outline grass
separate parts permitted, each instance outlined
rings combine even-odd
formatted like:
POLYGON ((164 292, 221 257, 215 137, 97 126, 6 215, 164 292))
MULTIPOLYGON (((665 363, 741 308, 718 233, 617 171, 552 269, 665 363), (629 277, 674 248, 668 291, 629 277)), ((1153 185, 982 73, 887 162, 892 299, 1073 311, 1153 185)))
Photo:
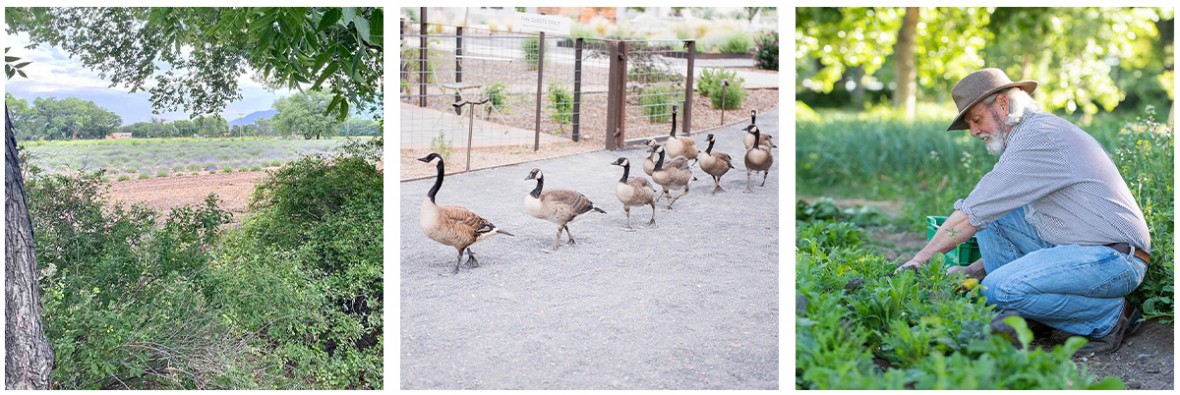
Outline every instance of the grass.
POLYGON ((292 140, 275 138, 215 139, 191 138, 172 138, 168 139, 134 139, 55 141, 30 141, 21 143, 21 150, 30 154, 31 161, 44 169, 47 174, 71 172, 75 169, 94 168, 122 169, 124 173, 152 173, 151 168, 161 168, 165 172, 178 175, 185 171, 194 172, 232 167, 252 167, 262 165, 273 167, 305 155, 326 153, 347 142, 343 137, 319 140, 292 140))
MULTIPOLYGON (((931 114, 913 121, 905 121, 872 110, 863 112, 799 110, 796 141, 797 193, 802 196, 826 196, 903 201, 902 214, 893 220, 894 224, 914 232, 924 232, 923 216, 950 214, 956 200, 967 196, 981 177, 989 171, 997 159, 987 153, 984 145, 963 131, 947 133, 946 126, 955 114, 942 107, 929 111, 921 109, 916 113, 931 114)), ((1110 153, 1146 218, 1151 232, 1153 261, 1145 281, 1131 297, 1132 302, 1141 303, 1147 317, 1170 321, 1173 316, 1173 280, 1174 164, 1172 131, 1152 132, 1156 125, 1144 116, 1110 114, 1097 117, 1090 125, 1079 125, 1097 139, 1110 153)))

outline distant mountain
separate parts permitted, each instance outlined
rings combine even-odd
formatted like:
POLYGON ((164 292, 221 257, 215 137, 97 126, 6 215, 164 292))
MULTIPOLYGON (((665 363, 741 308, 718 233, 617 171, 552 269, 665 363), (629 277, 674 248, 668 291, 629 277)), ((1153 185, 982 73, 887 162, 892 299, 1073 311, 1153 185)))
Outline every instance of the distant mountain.
POLYGON ((260 119, 268 118, 273 116, 278 112, 273 109, 267 110, 254 112, 244 116, 244 117, 227 122, 230 127, 237 125, 241 125, 242 126, 251 124, 260 119))

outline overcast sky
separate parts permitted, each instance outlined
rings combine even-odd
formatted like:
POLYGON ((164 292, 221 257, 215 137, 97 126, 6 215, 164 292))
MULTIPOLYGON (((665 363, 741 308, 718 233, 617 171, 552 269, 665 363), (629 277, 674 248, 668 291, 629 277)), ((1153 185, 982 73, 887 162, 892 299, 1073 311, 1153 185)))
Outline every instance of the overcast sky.
MULTIPOLYGON (((5 47, 13 47, 7 54, 34 62, 23 68, 28 78, 16 76, 6 82, 5 91, 20 99, 24 99, 31 103, 36 97, 54 97, 60 99, 70 97, 93 101, 100 106, 118 114, 126 124, 150 120, 154 116, 168 120, 189 119, 188 113, 172 112, 153 115, 150 100, 150 94, 144 90, 131 94, 128 88, 121 86, 110 88, 110 81, 100 78, 98 73, 85 67, 77 57, 72 58, 61 49, 43 44, 32 50, 23 48, 30 43, 27 34, 21 33, 15 36, 5 34, 5 47)), ((276 99, 290 95, 293 91, 287 90, 269 92, 261 85, 250 78, 248 74, 244 74, 238 81, 244 99, 229 104, 221 115, 230 122, 248 113, 270 109, 276 99)), ((155 86, 154 79, 149 79, 145 87, 155 86)))

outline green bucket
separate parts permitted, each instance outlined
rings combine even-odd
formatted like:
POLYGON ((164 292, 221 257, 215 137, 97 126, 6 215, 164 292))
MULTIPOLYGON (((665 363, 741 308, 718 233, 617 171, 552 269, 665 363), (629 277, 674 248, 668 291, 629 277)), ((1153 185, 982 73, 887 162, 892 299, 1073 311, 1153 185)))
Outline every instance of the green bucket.
MULTIPOLYGON (((954 249, 945 254, 947 261, 953 264, 961 266, 969 265, 982 257, 976 237, 973 237, 965 242, 960 244, 954 249)), ((947 217, 943 216, 926 216, 927 226, 927 240, 930 240, 945 221, 947 217)))

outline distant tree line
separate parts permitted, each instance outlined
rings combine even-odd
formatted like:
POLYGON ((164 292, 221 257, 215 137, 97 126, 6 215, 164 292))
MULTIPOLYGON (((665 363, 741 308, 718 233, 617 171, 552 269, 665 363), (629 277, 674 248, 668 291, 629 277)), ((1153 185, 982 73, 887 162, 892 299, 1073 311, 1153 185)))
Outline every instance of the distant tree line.
POLYGON ((375 120, 350 117, 343 121, 325 113, 332 95, 317 93, 300 93, 276 100, 274 107, 277 111, 276 116, 257 120, 251 124, 229 126, 227 120, 217 115, 170 121, 154 117, 149 121, 123 125, 122 119, 116 114, 101 107, 92 101, 70 98, 59 100, 55 98, 36 98, 30 103, 6 93, 6 101, 20 140, 102 139, 113 133, 129 133, 136 138, 205 137, 251 137, 264 136, 318 138, 334 136, 374 136, 380 133, 379 123, 375 120))

